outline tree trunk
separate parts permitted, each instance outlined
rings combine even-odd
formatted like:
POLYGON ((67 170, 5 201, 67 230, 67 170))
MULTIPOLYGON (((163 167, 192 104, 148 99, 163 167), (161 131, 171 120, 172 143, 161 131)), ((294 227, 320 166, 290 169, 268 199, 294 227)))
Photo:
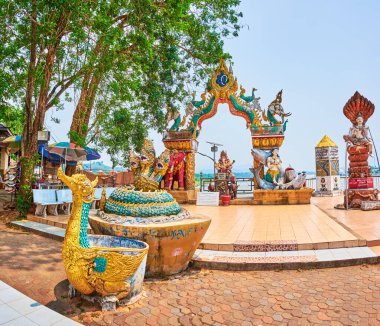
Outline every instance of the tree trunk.
MULTIPOLYGON (((32 110, 33 103, 32 103, 35 81, 34 74, 35 70, 36 58, 36 51, 37 45, 36 38, 37 24, 36 20, 37 16, 36 4, 36 0, 33 0, 32 4, 31 25, 30 55, 30 59, 28 73, 26 94, 25 103, 25 115, 22 139, 21 142, 21 156, 29 157, 28 147, 26 142, 24 142, 24 139, 29 139, 32 132, 32 128, 33 108, 32 110)), ((27 183, 26 177, 25 173, 22 173, 21 180, 21 184, 27 183)), ((26 171, 26 167, 22 167, 22 171, 26 171)))
MULTIPOLYGON (((37 17, 35 0, 34 0, 33 5, 31 25, 31 50, 25 104, 25 121, 22 139, 22 156, 26 158, 23 162, 30 161, 38 152, 38 131, 43 129, 46 110, 48 93, 57 51, 71 13, 62 12, 57 22, 56 31, 56 39, 54 43, 49 46, 44 68, 44 79, 39 92, 39 97, 37 105, 33 105, 32 100, 33 94, 35 90, 35 78, 34 74, 35 70, 37 40, 36 35, 37 25, 36 21, 37 17)), ((26 168, 26 163, 22 163, 23 167, 22 166, 21 183, 22 186, 31 186, 33 174, 33 169, 26 168)))
MULTIPOLYGON (((93 107, 97 93, 99 85, 104 74, 104 68, 101 63, 98 68, 93 71, 87 71, 84 76, 82 86, 80 97, 78 103, 74 112, 73 117, 72 123, 70 129, 70 142, 76 142, 78 139, 84 142, 88 133, 88 127, 93 107)), ((65 173, 70 176, 75 173, 75 166, 71 166, 67 165, 65 173)), ((98 55, 100 53, 100 49, 101 45, 99 40, 94 50, 94 55, 98 55)))

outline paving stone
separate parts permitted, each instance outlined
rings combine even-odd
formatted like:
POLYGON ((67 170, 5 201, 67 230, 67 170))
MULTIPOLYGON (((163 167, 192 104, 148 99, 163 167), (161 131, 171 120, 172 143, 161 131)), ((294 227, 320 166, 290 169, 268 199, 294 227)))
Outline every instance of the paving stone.
MULTIPOLYGON (((282 324, 295 325, 321 324, 334 325, 351 325, 357 323, 364 325, 380 325, 380 264, 348 267, 298 271, 279 271, 241 272, 197 270, 190 269, 178 276, 160 280, 147 280, 144 284, 144 295, 139 302, 127 307, 118 309, 117 312, 103 313, 97 308, 87 304, 83 304, 80 311, 73 305, 71 313, 67 312, 68 316, 86 325, 206 325, 250 325, 282 324)), ((7 264, 2 263, 1 276, 2 280, 35 300, 45 304, 56 302, 54 309, 60 312, 64 310, 54 296, 54 289, 57 284, 66 278, 61 258, 61 244, 56 241, 30 234, 0 232, 0 241, 1 255, 7 264)), ((0 299, 17 301, 17 297, 4 292, 0 299)))

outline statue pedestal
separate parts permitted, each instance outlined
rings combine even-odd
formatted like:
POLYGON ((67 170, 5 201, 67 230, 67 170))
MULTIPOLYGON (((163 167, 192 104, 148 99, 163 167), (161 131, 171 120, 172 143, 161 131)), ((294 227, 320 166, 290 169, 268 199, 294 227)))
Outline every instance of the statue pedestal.
POLYGON ((302 204, 310 204, 310 199, 314 189, 308 188, 302 188, 298 190, 256 190, 252 193, 254 197, 253 202, 254 205, 279 205, 302 204))
POLYGON ((367 202, 378 201, 378 196, 379 190, 375 189, 349 189, 347 195, 347 190, 344 191, 344 200, 343 207, 340 206, 335 208, 347 208, 345 207, 352 208, 361 209, 362 205, 362 202, 367 202), (348 200, 348 206, 346 201, 346 200, 348 200))
MULTIPOLYGON (((93 231, 97 234, 102 234, 115 235, 121 237, 127 237, 131 239, 141 239, 149 245, 149 250, 147 256, 147 263, 145 276, 150 277, 161 277, 175 274, 181 272, 186 269, 194 253, 205 234, 211 222, 211 218, 204 216, 192 216, 189 218, 164 222, 157 221, 161 217, 152 218, 155 222, 148 223, 135 221, 125 221, 131 219, 127 217, 122 217, 112 214, 107 214, 112 217, 112 221, 107 221, 97 216, 91 214, 89 221, 93 231)), ((144 218, 139 219, 144 220, 144 218)))
POLYGON ((172 190, 168 191, 175 199, 179 204, 192 204, 196 202, 196 199, 198 190, 172 190))

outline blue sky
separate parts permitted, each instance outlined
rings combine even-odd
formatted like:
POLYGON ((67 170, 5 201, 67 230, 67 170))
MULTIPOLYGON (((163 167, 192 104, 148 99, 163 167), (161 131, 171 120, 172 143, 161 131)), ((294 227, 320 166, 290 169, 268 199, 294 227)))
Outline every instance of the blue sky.
MULTIPOLYGON (((328 134, 339 147, 342 167, 344 166, 344 143, 342 135, 348 132, 350 124, 341 111, 343 106, 356 90, 379 106, 368 123, 371 129, 376 145, 380 138, 380 1, 372 0, 303 0, 269 0, 263 1, 243 0, 240 7, 244 15, 242 22, 244 26, 238 38, 225 40, 225 49, 232 54, 234 75, 238 78, 238 82, 248 91, 253 87, 258 89, 256 95, 261 97, 262 109, 272 101, 279 90, 283 88, 283 105, 285 110, 291 112, 283 145, 279 151, 285 167, 290 164, 298 170, 314 170, 314 147, 324 134, 328 134)), ((231 158, 236 160, 236 170, 246 171, 252 165, 250 132, 245 128, 245 122, 242 118, 231 115, 226 104, 219 106, 217 115, 203 123, 199 143, 199 152, 210 154, 210 147, 204 141, 213 141, 221 143, 231 158)), ((48 113, 47 124, 53 131, 53 135, 61 141, 65 140, 71 122, 72 108, 68 104, 68 109, 53 115, 61 118, 61 125, 57 126, 50 122, 51 113, 48 113)), ((212 168, 212 161, 197 154, 196 161, 197 171, 205 171, 212 168)), ((152 131, 150 136, 154 141, 157 151, 163 150, 161 136, 152 131)), ((109 162, 108 158, 104 156, 103 161, 109 162)), ((370 159, 370 164, 375 164, 374 159, 370 159)))

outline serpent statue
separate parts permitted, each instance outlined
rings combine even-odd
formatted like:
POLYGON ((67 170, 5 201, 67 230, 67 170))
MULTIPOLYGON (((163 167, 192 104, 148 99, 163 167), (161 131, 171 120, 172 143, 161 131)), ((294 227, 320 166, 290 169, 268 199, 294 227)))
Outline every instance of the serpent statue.
POLYGON ((134 189, 126 188, 116 188, 108 198, 102 198, 102 209, 90 216, 89 221, 93 231, 97 234, 106 234, 144 241, 149 244, 149 251, 147 257, 146 277, 170 275, 183 271, 187 266, 211 222, 210 218, 193 216, 185 209, 181 208, 172 195, 165 190, 157 190, 168 168, 171 159, 169 150, 165 150, 159 157, 155 157, 155 151, 151 140, 145 140, 140 155, 132 152, 130 156, 130 165, 134 175, 134 189))

